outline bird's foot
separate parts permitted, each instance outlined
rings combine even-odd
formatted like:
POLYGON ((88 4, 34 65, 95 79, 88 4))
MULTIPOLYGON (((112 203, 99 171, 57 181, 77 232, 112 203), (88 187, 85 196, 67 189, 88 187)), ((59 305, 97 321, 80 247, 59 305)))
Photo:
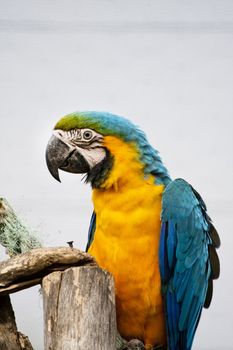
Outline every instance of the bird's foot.
POLYGON ((125 349, 136 350, 144 350, 145 348, 143 342, 141 342, 141 341, 137 339, 133 339, 129 341, 127 345, 129 347, 125 349))
POLYGON ((129 342, 122 338, 118 332, 117 334, 116 345, 116 349, 119 350, 143 350, 145 349, 144 345, 141 341, 137 339, 133 339, 129 341, 129 342))
POLYGON ((157 346, 148 345, 144 346, 143 342, 137 339, 133 339, 129 341, 129 342, 122 338, 118 331, 117 335, 116 344, 116 350, 167 350, 167 348, 162 345, 155 345, 157 346))

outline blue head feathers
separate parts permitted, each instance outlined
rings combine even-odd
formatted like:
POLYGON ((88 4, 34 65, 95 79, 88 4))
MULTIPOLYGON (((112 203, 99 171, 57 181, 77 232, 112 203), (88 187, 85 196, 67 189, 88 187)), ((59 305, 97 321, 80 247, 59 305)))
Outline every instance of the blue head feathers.
POLYGON ((56 124, 55 129, 69 130, 76 128, 90 128, 105 136, 110 135, 118 137, 128 143, 132 142, 137 145, 140 155, 140 159, 144 166, 145 175, 151 174, 156 176, 156 183, 160 183, 167 185, 171 180, 166 168, 164 166, 158 153, 149 143, 144 132, 142 131, 130 121, 123 117, 105 112, 86 111, 84 112, 76 112, 65 116, 56 124))

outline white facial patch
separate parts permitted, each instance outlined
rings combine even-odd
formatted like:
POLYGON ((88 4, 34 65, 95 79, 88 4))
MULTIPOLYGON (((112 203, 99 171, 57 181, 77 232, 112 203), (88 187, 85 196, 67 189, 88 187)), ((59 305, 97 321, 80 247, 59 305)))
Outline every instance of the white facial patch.
POLYGON ((72 150, 76 149, 82 155, 89 165, 91 169, 92 168, 99 163, 104 159, 106 155, 106 151, 102 145, 103 136, 93 130, 85 128, 86 129, 73 129, 69 131, 66 131, 58 129, 53 131, 53 134, 68 146, 72 150))
POLYGON ((88 163, 90 167, 91 168, 92 168, 99 163, 105 158, 106 154, 106 152, 104 148, 102 147, 86 149, 78 147, 77 147, 79 152, 85 159, 88 163))

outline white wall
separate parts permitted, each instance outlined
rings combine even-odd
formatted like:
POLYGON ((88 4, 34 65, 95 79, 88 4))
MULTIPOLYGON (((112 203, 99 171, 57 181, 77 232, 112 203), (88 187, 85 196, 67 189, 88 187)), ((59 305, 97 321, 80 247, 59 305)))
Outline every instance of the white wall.
MULTIPOLYGON (((52 127, 60 116, 76 110, 106 110, 129 117, 146 131, 151 142, 161 153, 162 157, 172 176, 185 178, 202 194, 207 203, 210 214, 222 238, 222 247, 220 251, 222 274, 221 279, 215 283, 214 298, 210 310, 204 311, 195 340, 194 350, 233 349, 232 330, 233 299, 232 266, 232 182, 233 164, 232 160, 233 78, 233 2, 221 0, 162 1, 126 0, 116 1, 66 0, 34 1, 0 0, 0 93, 1 99, 0 128, 0 196, 5 196, 29 225, 37 230, 44 240, 45 245, 64 245, 67 240, 74 240, 77 247, 85 248, 89 220, 92 210, 90 188, 81 183, 78 175, 62 174, 62 184, 57 183, 49 174, 45 165, 44 152, 52 127)), ((42 302, 37 288, 16 294, 12 297, 20 329, 30 336, 36 350, 42 350, 42 302)))

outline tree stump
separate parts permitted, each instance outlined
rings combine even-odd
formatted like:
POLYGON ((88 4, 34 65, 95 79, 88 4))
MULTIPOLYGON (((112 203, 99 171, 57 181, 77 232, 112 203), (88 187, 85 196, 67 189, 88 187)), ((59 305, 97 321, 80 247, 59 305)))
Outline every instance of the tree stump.
POLYGON ((42 287, 44 307, 44 329, 45 345, 44 350, 116 350, 116 324, 114 284, 113 277, 107 272, 102 270, 96 266, 83 266, 81 267, 73 267, 61 272, 61 271, 54 272, 43 278, 42 283, 42 287))

